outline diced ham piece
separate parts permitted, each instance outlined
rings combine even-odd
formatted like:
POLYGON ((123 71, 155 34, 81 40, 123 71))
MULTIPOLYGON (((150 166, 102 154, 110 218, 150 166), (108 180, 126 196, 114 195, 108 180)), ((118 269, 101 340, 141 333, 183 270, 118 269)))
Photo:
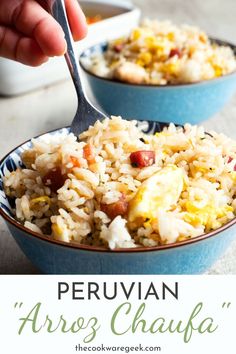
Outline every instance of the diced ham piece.
POLYGON ((79 160, 75 157, 74 156, 70 156, 70 160, 73 165, 73 167, 81 167, 79 160))
MULTIPOLYGON (((234 160, 233 159, 230 155, 228 158, 228 161, 226 162, 230 163, 234 160)), ((236 171, 236 163, 234 166, 234 171, 236 171)))
POLYGON ((120 53, 122 50, 124 46, 124 44, 120 43, 121 44, 116 44, 114 47, 115 52, 120 53))
POLYGON ((122 216, 126 214, 127 212, 128 207, 128 203, 124 194, 122 192, 122 195, 118 201, 114 203, 110 204, 108 204, 102 203, 100 206, 101 210, 105 213, 106 213, 109 218, 113 220, 115 218, 119 215, 122 216))
POLYGON ((58 167, 56 167, 52 169, 42 178, 42 181, 44 185, 49 187, 52 191, 56 193, 58 189, 59 189, 63 186, 67 176, 62 174, 61 169, 58 167))
POLYGON ((94 150, 92 145, 88 143, 88 144, 85 145, 83 149, 83 154, 85 159, 87 160, 88 164, 92 164, 95 163, 95 155, 94 150))
POLYGON ((145 167, 153 165, 155 162, 155 152, 153 151, 148 151, 144 150, 142 151, 138 151, 131 153, 130 158, 131 163, 132 167, 142 168, 145 167))
POLYGON ((175 56, 181 57, 181 51, 177 48, 173 48, 175 49, 171 49, 169 56, 169 58, 171 58, 175 56))

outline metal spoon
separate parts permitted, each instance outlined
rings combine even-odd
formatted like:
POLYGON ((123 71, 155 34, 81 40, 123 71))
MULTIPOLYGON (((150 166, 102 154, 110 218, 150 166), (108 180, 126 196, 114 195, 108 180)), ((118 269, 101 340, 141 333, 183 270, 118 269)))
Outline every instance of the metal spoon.
POLYGON ((89 126, 94 124, 98 119, 102 119, 106 117, 105 114, 100 111, 91 104, 84 93, 80 77, 80 69, 79 64, 77 59, 77 55, 74 49, 73 43, 74 43, 67 18, 64 0, 47 0, 48 11, 56 20, 61 26, 65 34, 65 39, 67 43, 67 51, 65 54, 65 58, 73 81, 77 95, 78 103, 77 110, 71 125, 71 131, 77 136, 84 131, 88 129, 89 126))

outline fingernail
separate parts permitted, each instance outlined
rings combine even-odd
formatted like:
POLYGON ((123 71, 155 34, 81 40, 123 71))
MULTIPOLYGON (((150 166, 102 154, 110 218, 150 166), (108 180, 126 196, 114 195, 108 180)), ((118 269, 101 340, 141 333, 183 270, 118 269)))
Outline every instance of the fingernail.
POLYGON ((67 43, 65 39, 64 41, 64 50, 62 55, 64 55, 66 53, 67 49, 67 43))
POLYGON ((42 62, 43 64, 49 61, 49 57, 45 57, 42 62))
POLYGON ((57 56, 62 56, 66 53, 67 49, 67 43, 65 39, 64 40, 64 47, 60 54, 57 56))

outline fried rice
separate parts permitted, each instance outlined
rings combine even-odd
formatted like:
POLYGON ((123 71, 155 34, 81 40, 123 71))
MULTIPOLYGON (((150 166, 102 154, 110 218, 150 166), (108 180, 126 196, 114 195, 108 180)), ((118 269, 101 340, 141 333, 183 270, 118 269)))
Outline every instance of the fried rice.
POLYGON ((236 142, 225 136, 214 132, 205 133, 204 128, 187 124, 182 128, 171 124, 160 133, 152 134, 143 133, 134 121, 126 121, 119 117, 113 117, 96 123, 80 135, 79 139, 71 133, 54 135, 48 134, 32 140, 32 147, 21 154, 24 167, 10 173, 4 179, 4 186, 7 196, 15 200, 15 215, 17 220, 27 228, 60 241, 107 247, 111 249, 143 246, 148 247, 172 243, 196 237, 220 227, 235 217, 236 205, 236 142))
POLYGON ((113 79, 134 84, 151 84, 156 85, 179 84, 191 83, 216 78, 236 71, 236 58, 234 52, 229 46, 223 45, 219 45, 209 39, 206 33, 196 27, 185 25, 177 26, 168 21, 145 20, 140 26, 132 31, 129 36, 120 38, 110 42, 104 53, 96 54, 88 58, 83 59, 84 66, 91 72, 101 77, 113 79))

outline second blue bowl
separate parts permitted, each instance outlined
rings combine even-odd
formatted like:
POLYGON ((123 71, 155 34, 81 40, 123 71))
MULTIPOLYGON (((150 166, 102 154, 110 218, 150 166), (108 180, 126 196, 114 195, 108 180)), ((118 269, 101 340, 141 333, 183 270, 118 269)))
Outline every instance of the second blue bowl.
MULTIPOLYGON (((236 72, 214 79, 195 83, 179 85, 168 85, 164 86, 156 85, 138 85, 130 84, 108 79, 101 78, 89 72, 83 65, 83 59, 88 58, 97 53, 105 52, 107 44, 102 43, 94 46, 86 50, 81 54, 80 61, 86 79, 97 102, 108 115, 119 115, 129 119, 150 120, 164 122, 172 122, 182 124, 188 122, 192 124, 196 124, 212 116, 223 108, 236 91, 236 72)), ((230 46, 236 54, 236 46, 226 42, 215 40, 218 44, 230 46)))

